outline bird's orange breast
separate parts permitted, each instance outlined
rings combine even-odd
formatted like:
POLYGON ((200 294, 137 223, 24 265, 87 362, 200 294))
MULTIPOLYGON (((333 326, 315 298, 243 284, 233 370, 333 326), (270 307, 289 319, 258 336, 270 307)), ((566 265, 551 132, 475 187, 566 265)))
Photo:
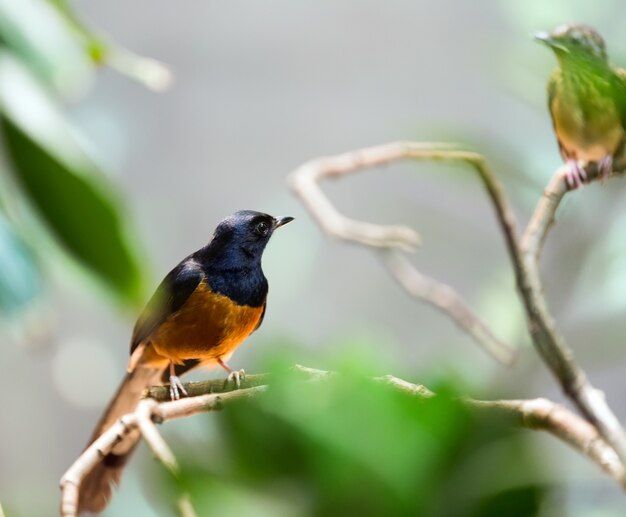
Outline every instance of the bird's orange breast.
POLYGON ((187 359, 197 359, 204 364, 209 364, 221 358, 225 360, 230 356, 237 346, 256 329, 262 316, 264 307, 253 307, 237 304, 226 296, 212 291, 206 283, 202 282, 191 295, 179 311, 170 316, 150 337, 150 344, 157 357, 148 360, 151 364, 166 359, 181 365, 187 359))

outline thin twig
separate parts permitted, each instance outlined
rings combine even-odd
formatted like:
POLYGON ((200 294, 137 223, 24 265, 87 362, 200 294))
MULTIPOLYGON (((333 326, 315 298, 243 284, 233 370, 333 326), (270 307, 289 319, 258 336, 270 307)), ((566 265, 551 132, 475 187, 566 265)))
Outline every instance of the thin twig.
POLYGON ((144 399, 139 403, 135 412, 137 419, 137 424, 144 440, 147 444, 155 456, 172 474, 177 475, 179 471, 178 463, 173 453, 155 426, 153 419, 157 414, 157 401, 150 399, 144 399))
POLYGON ((575 414, 564 406, 543 398, 528 400, 509 400, 483 401, 468 399, 467 403, 476 408, 483 408, 491 411, 502 412, 513 417, 516 425, 523 428, 546 431, 566 443, 601 467, 603 471, 617 481, 623 484, 624 472, 624 467, 613 448, 608 445, 599 434, 597 429, 591 423, 575 414))
POLYGON ((481 344, 491 355, 505 365, 511 365, 517 357, 517 351, 497 338, 483 321, 472 310, 457 292, 448 285, 433 279, 419 272, 409 261, 405 256, 393 251, 383 253, 383 260, 391 275, 408 294, 416 298, 427 300, 433 305, 448 315, 477 342, 481 344))
MULTIPOLYGON (((386 250, 397 249, 412 251, 419 242, 419 234, 407 227, 384 227, 363 223, 346 218, 336 209, 318 185, 321 179, 338 177, 356 171, 406 159, 457 160, 468 162, 478 171, 494 201, 498 215, 506 234, 511 233, 512 237, 506 243, 515 245, 515 226, 513 214, 506 203, 500 186, 485 166, 483 158, 475 153, 458 149, 448 144, 427 144, 408 142, 397 142, 330 157, 316 159, 301 166, 289 176, 289 183, 319 225, 332 236, 367 246, 386 250)), ((516 356, 516 349, 496 338, 494 334, 451 287, 422 274, 409 262, 396 255, 388 255, 385 259, 386 266, 393 277, 410 295, 434 306, 445 313, 470 334, 473 339, 496 359, 505 364, 511 364, 516 356)))
MULTIPOLYGON (((541 247, 560 201, 567 190, 560 172, 551 180, 525 232, 524 247, 520 246, 515 217, 503 188, 487 165, 483 156, 440 144, 397 142, 311 161, 296 169, 289 177, 289 184, 321 227, 330 235, 369 246, 383 248, 411 249, 410 241, 379 237, 380 229, 373 240, 357 231, 356 237, 349 232, 344 231, 345 227, 360 224, 343 217, 323 193, 318 184, 320 180, 400 160, 412 159, 427 160, 453 160, 465 162, 477 172, 487 191, 503 233, 526 314, 529 330, 535 347, 566 393, 587 419, 597 427, 600 433, 615 450, 622 463, 626 465, 626 436, 619 422, 605 400, 603 394, 589 383, 584 372, 575 361, 572 352, 558 332, 547 307, 538 271, 538 259, 541 247)), ((419 298, 439 307, 437 300, 428 296, 429 290, 419 289, 415 291, 419 298)), ((598 168, 591 164, 587 171, 590 181, 598 177, 598 168)), ((475 333, 470 333, 485 349, 490 350, 490 344, 475 333)), ((615 164, 615 171, 624 171, 624 164, 615 164)), ((447 314, 458 321, 448 309, 447 314)))
MULTIPOLYGON (((144 399, 134 412, 124 416, 106 431, 83 452, 61 479, 62 499, 62 517, 73 517, 77 516, 77 506, 81 481, 115 446, 125 436, 138 428, 156 456, 173 471, 177 472, 177 462, 153 424, 220 409, 231 402, 260 395, 268 389, 268 384, 236 390, 232 383, 225 387, 223 393, 213 393, 210 383, 205 386, 207 393, 174 401, 166 402, 144 399)), ((473 408, 512 415, 515 425, 524 428, 546 431, 566 443, 601 467, 608 475, 619 481, 624 474, 624 469, 615 453, 599 435, 594 427, 574 413, 562 406, 545 399, 484 401, 464 398, 462 402, 473 408)), ((435 396, 428 388, 388 375, 373 380, 418 398, 429 398, 435 396)), ((318 381, 335 377, 338 373, 301 367, 295 367, 306 379, 318 381)), ((181 515, 194 515, 186 493, 178 504, 181 515)), ((197 388, 197 383, 187 383, 186 390, 193 385, 197 388)), ((264 374, 264 379, 271 380, 268 375, 264 374)))

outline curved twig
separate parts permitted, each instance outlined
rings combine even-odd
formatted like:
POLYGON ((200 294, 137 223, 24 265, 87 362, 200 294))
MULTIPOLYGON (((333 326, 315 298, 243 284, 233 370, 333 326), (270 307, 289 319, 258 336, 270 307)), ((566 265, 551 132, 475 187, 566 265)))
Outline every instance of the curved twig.
MULTIPOLYGON (((494 202, 500 223, 506 235, 508 246, 516 246, 515 221, 512 210, 508 206, 501 187, 487 168, 482 157, 476 153, 459 149, 449 144, 428 144, 408 142, 397 142, 310 161, 301 166, 289 176, 289 183, 318 224, 330 235, 345 240, 376 248, 412 251, 419 242, 419 235, 413 230, 403 226, 378 226, 351 220, 340 214, 324 194, 318 184, 321 179, 338 177, 355 171, 405 159, 460 160, 469 163, 477 170, 494 202)), ((496 359, 505 364, 511 364, 516 356, 516 348, 499 340, 482 320, 471 310, 466 302, 449 286, 422 274, 409 261, 404 261, 397 255, 386 255, 385 263, 391 275, 410 295, 434 306, 445 313, 470 334, 475 341, 496 359)))
POLYGON ((421 273, 411 264, 407 258, 396 252, 390 251, 383 254, 383 260, 390 274, 407 293, 416 298, 427 300, 434 306, 450 316, 456 324, 471 336, 475 341, 479 343, 495 358, 505 365, 511 365, 517 357, 518 351, 498 339, 489 328, 472 310, 455 290, 448 285, 433 279, 421 273))

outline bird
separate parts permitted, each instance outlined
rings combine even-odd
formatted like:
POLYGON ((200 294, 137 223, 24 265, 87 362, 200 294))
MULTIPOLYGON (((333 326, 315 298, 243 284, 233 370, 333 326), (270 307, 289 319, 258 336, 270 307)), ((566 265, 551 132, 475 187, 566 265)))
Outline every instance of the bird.
MULTIPOLYGON (((221 366, 237 384, 244 374, 243 370, 235 371, 226 363, 234 351, 252 332, 258 329, 264 319, 268 290, 268 283, 262 269, 261 261, 264 250, 274 231, 292 221, 293 217, 273 217, 264 213, 244 209, 220 221, 209 243, 185 258, 166 275, 136 321, 130 344, 130 357, 126 375, 91 436, 89 445, 123 415, 135 409, 145 388, 155 384, 164 384, 169 381, 171 399, 177 399, 186 392, 178 376, 192 369, 201 366, 221 366)), ((123 469, 137 442, 136 435, 121 440, 80 483, 79 512, 99 513, 105 508, 112 494, 113 486, 119 484, 123 469)))
POLYGON ((551 48, 557 57, 558 65, 551 75, 548 84, 548 105, 562 158, 566 164, 565 180, 569 188, 579 188, 587 179, 586 166, 595 161, 602 180, 606 180, 612 171, 614 159, 623 153, 626 137, 626 70, 614 67, 609 63, 605 43, 601 35, 592 27, 582 24, 565 24, 557 27, 549 33, 543 32, 534 34, 535 39, 551 48))

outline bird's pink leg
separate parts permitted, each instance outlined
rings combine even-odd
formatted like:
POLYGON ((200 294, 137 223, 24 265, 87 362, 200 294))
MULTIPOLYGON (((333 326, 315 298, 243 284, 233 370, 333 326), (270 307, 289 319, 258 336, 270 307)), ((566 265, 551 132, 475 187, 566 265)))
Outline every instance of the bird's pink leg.
POLYGON ((613 170, 613 156, 607 153, 597 164, 599 171, 602 184, 604 184, 609 177, 613 170))
POLYGON ((245 371, 242 369, 235 371, 231 368, 220 358, 218 358, 217 361, 220 366, 226 370, 229 374, 224 384, 234 381, 237 388, 240 388, 241 384, 241 380, 245 378, 245 371))
POLYGON ((174 363, 170 361, 170 378, 169 376, 170 384, 170 396, 171 400, 176 400, 180 399, 180 395, 179 391, 183 393, 186 397, 188 395, 179 377, 175 375, 175 370, 174 363))
POLYGON ((582 186, 587 179, 587 174, 584 168, 579 161, 573 158, 568 158, 566 162, 566 169, 564 173, 564 178, 569 189, 576 189, 582 186))

